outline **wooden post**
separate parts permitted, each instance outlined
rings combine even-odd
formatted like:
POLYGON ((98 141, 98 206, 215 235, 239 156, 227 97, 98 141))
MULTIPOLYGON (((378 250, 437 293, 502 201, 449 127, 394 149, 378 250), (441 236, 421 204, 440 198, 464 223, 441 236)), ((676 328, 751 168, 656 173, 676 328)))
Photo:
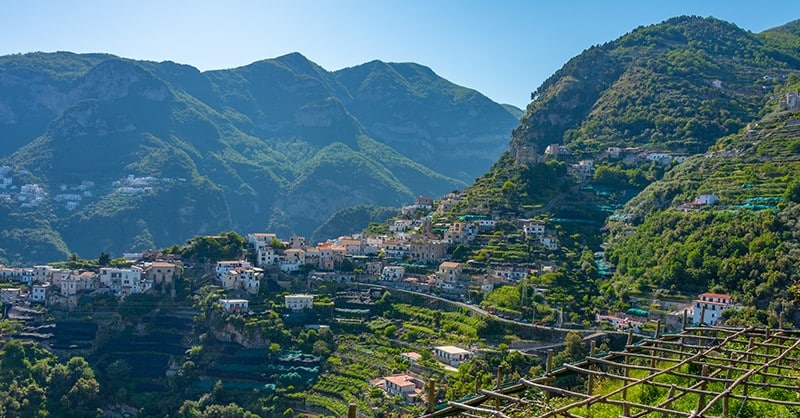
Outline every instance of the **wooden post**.
MULTIPOLYGON (((723 398, 723 410, 722 414, 723 418, 727 418, 729 414, 729 396, 726 394, 723 398)), ((727 389, 733 376, 733 368, 728 368, 726 378, 727 380, 724 385, 724 389, 727 389)), ((734 364, 735 353, 732 350, 729 355, 730 359, 730 364, 734 364)))
MULTIPOLYGON (((496 390, 500 390, 503 380, 503 366, 499 365, 497 369, 497 375, 496 390)), ((500 403, 501 399, 499 397, 495 397, 495 406, 498 411, 500 408, 500 403)))
MULTIPOLYGON (((553 367, 553 360, 554 350, 552 349, 548 349, 547 356, 546 371, 546 375, 549 376, 551 375, 553 367)), ((550 391, 548 390, 549 391, 545 391, 545 397, 549 400, 551 395, 550 391)), ((547 382, 549 386, 551 379, 552 378, 548 378, 547 382)))
POLYGON ((782 330, 783 329, 784 317, 784 313, 782 310, 779 314, 779 320, 778 329, 782 330))
MULTIPOLYGON (((594 375, 590 373, 587 379, 587 395, 592 395, 594 375)), ((590 344, 590 357, 594 357, 596 353, 596 341, 591 339, 590 344)), ((591 362, 589 366, 590 370, 594 370, 594 364, 591 362)), ((587 403, 587 411, 591 405, 587 403)))
MULTIPOLYGON (((697 410, 699 411, 705 409, 705 394, 700 392, 698 400, 698 405, 697 410)), ((702 371, 701 373, 703 377, 707 377, 709 373, 709 369, 707 364, 702 365, 702 371)), ((700 390, 705 390, 706 386, 706 381, 704 378, 700 383, 700 390)))
POLYGON ((662 323, 660 319, 658 321, 657 319, 657 324, 654 338, 657 339, 659 338, 661 333, 661 329, 662 323))
POLYGON ((685 331, 687 327, 688 323, 688 311, 684 309, 683 314, 682 327, 682 331, 685 331))
POLYGON ((496 389, 500 389, 501 386, 503 381, 503 366, 499 365, 497 369, 496 382, 496 389))
MULTIPOLYGON (((768 342, 769 339, 771 339, 771 330, 768 326, 765 330, 765 338, 763 342, 768 342)), ((764 373, 762 376, 762 383, 766 383, 767 378, 766 373, 770 372, 769 371, 769 367, 767 366, 765 370, 764 368, 764 373)), ((767 346, 766 348, 765 346, 765 352, 767 356, 771 355, 771 347, 767 346)))
POLYGON ((476 394, 480 393, 481 387, 481 382, 480 375, 477 375, 475 381, 475 392, 476 394))
POLYGON ((356 405, 352 403, 350 403, 348 409, 348 418, 356 418, 356 405))
POLYGON ((434 411, 435 403, 435 379, 428 379, 428 398, 427 413, 431 413, 434 411))
MULTIPOLYGON (((622 396, 622 400, 626 402, 623 405, 623 416, 630 416, 630 406, 627 400, 627 388, 628 382, 625 378, 622 383, 623 385, 622 396)), ((626 354, 624 357, 624 363, 625 365, 623 374, 626 379, 629 375, 629 369, 627 365, 629 361, 629 358, 626 354)), ((631 338, 632 332, 629 335, 629 339, 631 338)), ((626 347, 626 351, 628 350, 626 347)))
POLYGON ((706 305, 704 304, 701 309, 700 324, 698 324, 702 327, 705 323, 705 317, 706 309, 706 305))
MULTIPOLYGON (((676 389, 676 387, 673 383, 671 386, 665 402, 664 403, 664 408, 666 409, 670 408, 670 405, 676 389)), ((668 414, 665 412, 662 413, 662 418, 668 418, 668 414)))
MULTIPOLYGON (((630 416, 630 406, 627 402, 627 388, 623 388, 622 393, 622 400, 626 401, 623 405, 623 416, 630 416)), ((631 327, 628 331, 628 335, 626 345, 625 352, 631 351, 630 347, 633 342, 633 328, 631 327)), ((629 370, 627 366, 629 359, 627 355, 624 358, 624 363, 625 365, 623 374, 627 378, 629 374, 629 370)), ((622 384, 627 387, 627 380, 623 380, 622 384)))

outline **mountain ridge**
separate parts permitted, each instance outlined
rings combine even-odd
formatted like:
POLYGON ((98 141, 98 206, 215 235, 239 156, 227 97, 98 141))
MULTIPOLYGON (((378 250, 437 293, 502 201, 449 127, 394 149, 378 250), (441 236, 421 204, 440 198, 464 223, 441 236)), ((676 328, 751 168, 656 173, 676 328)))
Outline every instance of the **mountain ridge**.
MULTIPOLYGON (((435 195, 461 186, 500 152, 516 119, 509 111, 474 91, 441 81, 432 70, 402 70, 415 77, 414 91, 391 91, 392 107, 377 102, 367 106, 336 78, 342 72, 328 72, 298 53, 256 62, 236 69, 201 72, 190 66, 169 62, 137 61, 103 54, 37 53, 0 58, 0 98, 0 132, 11 138, 0 150, 15 186, 38 183, 48 194, 39 204, 56 215, 48 233, 69 235, 61 240, 73 252, 114 252, 170 245, 200 233, 214 233, 224 230, 252 231, 270 227, 282 234, 309 235, 330 216, 349 205, 400 206, 418 194, 435 195), (150 238, 122 243, 107 238, 98 246, 75 236, 81 227, 93 231, 92 222, 105 225, 114 220, 135 226, 128 235, 150 238), (451 98, 463 97, 465 91, 485 99, 482 112, 491 112, 485 120, 474 123, 473 104, 467 106, 451 98), (413 139, 429 145, 427 160, 411 153, 417 148, 397 146, 413 139), (176 223, 164 223, 146 201, 160 201, 176 223), (66 192, 87 181, 95 185, 89 195, 74 196, 66 192), (465 144, 480 150, 483 163, 456 149, 465 144), (150 186, 109 187, 129 176, 150 186), (383 124, 388 135, 361 122, 393 119, 397 121, 383 124), (57 199, 72 199, 78 203, 65 211, 57 199), (201 195, 210 204, 205 208, 181 202, 196 202, 201 195), (314 194, 334 192, 327 204, 314 194), (216 215, 203 222, 198 214, 207 210, 216 215), (456 145, 447 135, 452 133, 462 140, 456 145), (29 119, 18 124, 18 114, 26 114, 29 119), (404 136, 385 139, 399 130, 404 136), (62 75, 56 70, 62 66, 69 71, 62 75), (194 218, 198 228, 186 226, 194 218), (418 120, 437 120, 437 125, 418 120), (391 123, 406 125, 396 130, 391 123)), ((16 217, 14 222, 3 227, 9 237, 29 228, 16 217)), ((51 260, 63 256, 64 246, 45 244, 50 250, 51 260)), ((21 255, 31 252, 14 245, 5 252, 21 255)), ((362 95, 379 86, 362 88, 362 95)))

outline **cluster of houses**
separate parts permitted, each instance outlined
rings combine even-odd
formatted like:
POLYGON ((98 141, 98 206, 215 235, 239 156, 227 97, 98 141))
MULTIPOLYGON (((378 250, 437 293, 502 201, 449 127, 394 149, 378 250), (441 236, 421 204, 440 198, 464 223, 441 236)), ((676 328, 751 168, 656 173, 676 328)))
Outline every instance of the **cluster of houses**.
POLYGON ((152 289, 155 284, 170 284, 182 271, 179 265, 169 262, 157 261, 155 262, 145 262, 125 268, 111 267, 102 267, 97 271, 77 271, 45 265, 41 265, 30 268, 8 268, 0 265, 0 279, 11 281, 26 285, 25 287, 6 289, 4 302, 12 304, 19 302, 30 302, 55 306, 76 307, 81 297, 95 293, 110 293, 121 298, 136 293, 144 293, 152 289))
MULTIPOLYGON (((21 207, 26 208, 37 207, 49 197, 47 191, 40 185, 35 183, 25 184, 18 186, 14 184, 14 176, 25 176, 31 174, 26 170, 19 170, 15 172, 13 168, 9 166, 0 166, 0 202, 15 202, 21 207)), ((53 201, 61 205, 68 210, 75 210, 85 197, 92 197, 91 189, 96 185, 91 181, 82 181, 81 184, 71 186, 65 185, 61 185, 59 191, 53 197, 53 201)))
POLYGON ((171 183, 177 180, 181 182, 187 181, 183 178, 174 179, 172 178, 159 178, 150 176, 138 177, 130 173, 128 176, 111 183, 117 193, 132 195, 144 193, 152 191, 154 186, 164 183, 171 183))
POLYGON ((534 147, 522 146, 515 150, 517 160, 521 162, 533 162, 542 161, 550 158, 561 159, 573 162, 569 167, 569 173, 579 181, 585 181, 593 177, 596 159, 604 159, 615 161, 621 161, 626 164, 635 165, 646 163, 654 163, 664 166, 685 161, 687 157, 685 154, 676 154, 671 152, 658 150, 644 150, 639 147, 608 147, 606 151, 597 155, 590 159, 585 159, 574 162, 579 157, 573 155, 569 148, 561 144, 550 144, 545 149, 543 155, 538 155, 534 147))
MULTIPOLYGON (((36 207, 43 203, 48 198, 49 194, 42 185, 32 183, 18 186, 14 184, 14 177, 25 176, 31 174, 26 170, 19 170, 15 171, 11 166, 0 166, 0 202, 13 202, 24 208, 36 207)), ((93 197, 94 181, 84 180, 78 185, 62 185, 52 193, 52 201, 60 207, 69 211, 76 210, 85 199, 93 197)), ((111 183, 114 190, 120 194, 134 195, 152 191, 154 186, 160 184, 187 181, 183 178, 159 178, 147 176, 139 177, 132 174, 111 183)))
MULTIPOLYGON (((249 260, 224 260, 217 263, 215 271, 217 283, 226 290, 242 290, 240 297, 259 293, 260 285, 266 275, 306 272, 311 279, 341 282, 351 282, 357 280, 379 282, 389 286, 427 293, 433 292, 459 300, 467 300, 468 291, 476 289, 487 294, 498 284, 515 284, 525 277, 556 268, 546 262, 536 266, 502 265, 492 263, 486 271, 465 273, 468 264, 452 261, 449 254, 459 245, 475 245, 480 234, 489 234, 495 230, 496 221, 485 215, 464 215, 450 222, 432 223, 431 211, 445 211, 466 197, 459 193, 448 193, 435 208, 433 198, 419 197, 411 205, 404 207, 405 217, 391 221, 387 226, 388 233, 378 236, 355 234, 312 245, 302 236, 291 236, 288 241, 280 240, 275 233, 247 233, 249 260)), ((518 224, 527 242, 544 250, 555 251, 559 249, 557 234, 543 223, 530 220, 519 220, 518 224)), ((232 309, 240 309, 238 305, 230 305, 232 309)))

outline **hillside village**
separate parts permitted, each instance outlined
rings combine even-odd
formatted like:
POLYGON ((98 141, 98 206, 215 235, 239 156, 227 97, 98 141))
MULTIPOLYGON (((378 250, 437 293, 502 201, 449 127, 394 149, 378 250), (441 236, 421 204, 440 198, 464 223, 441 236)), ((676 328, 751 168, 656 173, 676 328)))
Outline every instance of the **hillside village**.
MULTIPOLYGON (((533 298, 546 305, 548 285, 537 278, 563 268, 559 261, 561 230, 546 218, 503 220, 481 214, 453 215, 453 209, 464 203, 466 192, 451 192, 438 199, 420 197, 400 210, 401 215, 382 224, 374 224, 360 233, 340 237, 313 245, 299 235, 283 240, 273 233, 256 232, 245 235, 246 245, 238 258, 217 260, 181 259, 179 254, 153 251, 125 254, 111 266, 80 270, 44 265, 22 268, 0 267, 0 278, 19 285, 2 288, 2 302, 8 318, 28 322, 21 335, 37 336, 46 312, 69 312, 99 297, 110 296, 122 301, 132 295, 152 293, 176 295, 175 283, 187 274, 203 276, 193 286, 198 293, 203 283, 220 289, 215 304, 223 315, 257 317, 270 314, 260 311, 264 292, 269 283, 277 284, 284 296, 282 306, 274 308, 301 324, 318 327, 333 320, 343 324, 365 321, 363 315, 380 294, 350 292, 344 297, 334 297, 332 317, 319 316, 316 300, 336 296, 317 293, 327 282, 340 290, 359 285, 369 285, 453 301, 506 321, 542 329, 566 327, 584 328, 586 324, 567 324, 557 305, 550 307, 556 314, 531 316, 480 303, 494 289, 528 283, 534 286, 533 298), (499 239, 522 243, 529 254, 521 261, 496 262, 465 259, 458 254, 459 249, 470 248, 477 251, 499 239)), ((705 293, 693 300, 663 301, 661 314, 636 308, 621 312, 610 309, 597 314, 591 328, 611 330, 631 330, 648 336, 656 320, 668 329, 684 328, 688 322, 713 324, 720 319, 722 310, 737 308, 730 296, 705 293)), ((421 405, 429 400, 425 378, 432 376, 426 367, 415 366, 422 354, 409 350, 396 359, 409 365, 404 372, 371 377, 368 384, 408 405, 421 405)), ((451 372, 480 353, 475 346, 433 345, 415 347, 451 372)), ((584 184, 593 177, 594 160, 580 160, 570 172, 577 184, 584 184)), ((655 161, 637 150, 620 151, 620 156, 647 164, 655 161)), ((606 275, 613 270, 600 252, 595 260, 606 275)), ((130 177, 122 187, 147 187, 148 182, 132 182, 130 177)), ((560 156, 551 155, 546 158, 568 159, 570 155, 562 150, 560 156)), ((613 149, 600 158, 618 158, 613 149)))
MULTIPOLYGON (((298 235, 282 241, 275 233, 254 232, 246 235, 247 246, 237 260, 217 260, 213 270, 213 283, 233 295, 236 303, 220 301, 227 311, 246 311, 247 299, 258 294, 265 279, 272 278, 285 285, 287 278, 309 278, 306 292, 314 291, 313 282, 368 283, 431 295, 469 304, 479 301, 498 286, 515 285, 526 280, 537 284, 536 293, 547 294, 547 285, 539 283, 535 278, 563 267, 555 256, 560 250, 560 234, 564 234, 549 218, 508 219, 482 214, 453 215, 453 209, 463 204, 467 192, 454 191, 436 199, 420 196, 412 204, 402 207, 401 215, 381 225, 375 224, 361 232, 315 244, 298 235), (461 257, 457 253, 466 247, 477 251, 498 239, 523 244, 527 254, 522 261, 482 262, 461 257), (496 231, 500 223, 505 231, 496 231)), ((4 289, 4 302, 12 304, 23 301, 72 310, 89 294, 107 293, 122 299, 131 294, 148 292, 156 286, 162 289, 171 287, 173 278, 183 274, 185 263, 191 268, 196 260, 182 260, 176 255, 149 251, 123 254, 125 267, 101 267, 96 271, 76 271, 44 265, 27 268, 8 268, 0 265, 0 278, 24 284, 25 287, 4 289)), ((517 159, 532 158, 538 161, 558 160, 569 163, 569 175, 577 186, 591 184, 597 164, 652 165, 668 166, 686 160, 685 155, 634 148, 611 147, 596 156, 575 155, 562 145, 552 144, 540 155, 525 155, 518 150, 517 159)), ((113 183, 121 194, 142 194, 156 184, 175 180, 130 175, 113 183)), ((81 195, 91 196, 93 182, 86 181, 74 188, 62 187, 62 192, 76 190, 76 194, 58 194, 55 198, 68 204, 80 202, 81 195)), ((30 204, 43 200, 47 194, 37 185, 24 185, 20 191, 20 201, 30 204)), ((697 210, 720 203, 716 195, 700 195, 677 210, 697 210)), ((624 325, 638 327, 642 318, 630 318, 613 314, 596 317, 616 327, 624 325)), ((595 260, 601 273, 608 276, 615 268, 598 252, 595 260)), ((688 301, 683 306, 696 323, 700 320, 697 315, 688 301)), ((497 315, 526 322, 528 318, 504 314, 501 309, 497 315)), ((625 222, 628 215, 617 213, 609 219, 625 222)), ((10 177, 3 177, 2 188, 13 188, 10 177)), ((0 174, 9 175, 11 168, 3 166, 0 174)), ((557 316, 552 319, 561 327, 564 319, 557 316)))
MULTIPOLYGON (((246 235, 247 247, 237 260, 217 260, 213 270, 213 283, 233 296, 219 302, 229 312, 247 312, 248 298, 258 295, 265 279, 272 278, 284 284, 293 278, 309 278, 307 291, 314 291, 313 282, 368 283, 431 295, 469 304, 477 301, 497 287, 521 282, 561 268, 556 257, 547 257, 559 251, 559 231, 545 218, 502 221, 480 214, 461 215, 450 221, 451 210, 465 199, 466 193, 453 191, 436 200, 422 196, 401 210, 401 216, 381 225, 373 225, 361 233, 344 236, 313 245, 303 237, 293 236, 284 241, 273 233, 251 233, 246 235), (479 250, 494 237, 516 240, 525 244, 529 254, 524 262, 477 262, 473 260, 457 260, 454 253, 464 246, 479 250), (519 234, 495 234, 498 221, 519 234)), ((183 274, 184 263, 192 264, 191 260, 182 261, 173 254, 147 252, 123 254, 127 267, 101 267, 96 271, 77 271, 43 265, 26 268, 9 268, 0 266, 0 278, 26 285, 19 288, 3 289, 3 301, 13 306, 24 301, 55 308, 73 309, 89 295, 107 293, 123 300, 127 295, 149 292, 156 286, 163 290, 173 285, 173 278, 183 274)), ((596 160, 624 160, 630 163, 656 163, 666 165, 685 158, 661 152, 643 152, 638 149, 610 148, 596 160)), ((584 159, 572 164, 570 173, 579 185, 592 179, 595 159, 584 159)), ((157 179, 130 177, 114 183, 122 193, 134 193, 127 190, 144 190, 157 179)), ((610 315, 597 315, 600 319, 618 328, 625 326, 639 327, 641 319, 610 315)), ((563 146, 551 145, 542 158, 571 160, 572 155, 563 146)), ((686 207, 696 208, 718 203, 718 197, 702 194, 686 207)), ((613 272, 613 266, 607 263, 600 252, 596 261, 605 275, 613 272)), ((696 323, 699 319, 688 302, 685 307, 696 323)), ((500 309, 499 316, 526 322, 527 318, 506 316, 500 309)), ((543 296, 548 292, 545 284, 535 290, 543 296)), ((292 304, 287 297, 287 307, 307 306, 292 304)), ((94 184, 84 182, 84 189, 90 189, 94 184)), ((556 318, 557 325, 562 326, 563 318, 556 318)))

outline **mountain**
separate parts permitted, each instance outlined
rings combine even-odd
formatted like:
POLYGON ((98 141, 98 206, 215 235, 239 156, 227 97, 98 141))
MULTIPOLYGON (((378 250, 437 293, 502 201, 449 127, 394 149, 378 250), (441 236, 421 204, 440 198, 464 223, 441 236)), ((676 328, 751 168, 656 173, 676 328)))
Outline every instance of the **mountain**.
POLYGON ((797 35, 798 21, 756 35, 718 19, 682 16, 654 25, 638 28, 616 40, 590 48, 572 59, 536 89, 518 127, 514 129, 509 150, 469 190, 465 206, 499 214, 524 217, 543 212, 539 207, 549 204, 550 213, 569 205, 568 212, 582 212, 593 218, 604 219, 595 207, 624 203, 650 182, 661 177, 665 168, 657 164, 647 166, 607 160, 608 147, 629 148, 631 153, 664 152, 678 157, 702 153, 720 137, 738 132, 748 123, 759 119, 765 99, 791 75, 800 70, 800 49, 794 48, 800 39, 797 35), (567 169, 557 169, 558 163, 571 164, 585 158, 605 167, 596 171, 607 174, 611 171, 629 179, 614 202, 582 204, 597 193, 580 191, 567 176, 567 169), (546 147, 553 144, 564 146, 560 155, 546 155, 546 147))
POLYGON ((136 61, 103 54, 76 54, 60 52, 0 56, 0 154, 5 190, 0 190, 0 209, 8 215, 0 230, 0 257, 7 262, 38 262, 62 258, 73 251, 87 256, 102 251, 113 253, 172 245, 196 235, 231 230, 246 232, 268 229, 283 235, 309 235, 335 212, 355 205, 399 206, 419 195, 438 195, 458 187, 482 173, 506 146, 509 133, 518 120, 509 109, 474 91, 445 81, 425 66, 375 62, 330 73, 297 53, 228 70, 201 72, 192 67, 171 62, 136 61))
POLYGON ((800 65, 800 50, 793 48, 791 26, 755 34, 720 20, 685 16, 671 19, 660 24, 639 28, 612 42, 590 48, 571 60, 540 86, 533 94, 534 98, 515 133, 511 148, 518 153, 524 149, 542 154, 548 144, 562 144, 577 152, 601 151, 610 146, 647 148, 697 153, 702 152, 718 138, 738 131, 759 113, 765 92, 771 91, 774 83, 800 65))

